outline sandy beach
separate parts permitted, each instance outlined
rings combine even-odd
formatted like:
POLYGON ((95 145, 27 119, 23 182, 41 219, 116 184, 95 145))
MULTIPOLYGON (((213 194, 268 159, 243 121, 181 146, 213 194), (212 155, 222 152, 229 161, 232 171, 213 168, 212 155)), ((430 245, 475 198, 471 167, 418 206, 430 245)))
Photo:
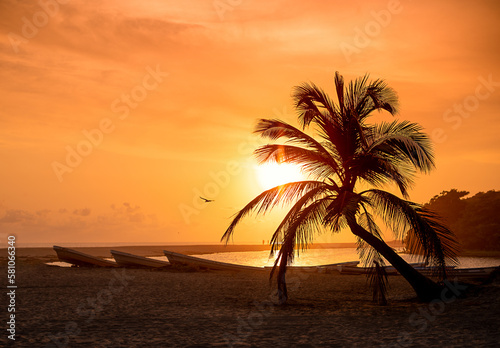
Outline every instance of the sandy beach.
MULTIPOLYGON (((492 347, 500 345, 500 308, 499 303, 500 283, 497 279, 487 285, 470 285, 465 289, 452 283, 446 296, 430 304, 420 303, 416 300, 412 290, 401 277, 390 277, 389 305, 384 307, 374 304, 364 276, 350 276, 335 274, 289 273, 288 278, 290 299, 287 305, 278 306, 273 295, 274 286, 270 287, 267 274, 258 272, 241 272, 123 269, 97 269, 48 267, 43 263, 57 258, 50 248, 18 249, 16 273, 16 347, 208 347, 212 346, 259 347, 313 347, 318 346, 341 347, 492 347)), ((155 247, 133 247, 143 249, 142 255, 155 255, 155 247)), ((3 256, 0 273, 7 275, 6 261, 3 256)), ((4 329, 0 342, 11 343, 4 329)), ((138 249, 115 248, 140 254, 138 249)), ((92 254, 101 255, 101 248, 95 248, 92 254)), ((3 321, 9 316, 4 309, 3 321)), ((175 251, 186 252, 181 246, 175 251)))

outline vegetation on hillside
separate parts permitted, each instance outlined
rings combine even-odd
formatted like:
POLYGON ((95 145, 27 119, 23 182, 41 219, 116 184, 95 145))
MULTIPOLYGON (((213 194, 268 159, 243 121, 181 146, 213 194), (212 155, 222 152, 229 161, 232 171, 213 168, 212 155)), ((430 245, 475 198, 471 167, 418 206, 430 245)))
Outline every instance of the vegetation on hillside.
POLYGON ((462 251, 475 250, 500 251, 500 191, 493 190, 486 192, 480 192, 470 198, 465 198, 470 192, 452 189, 449 191, 444 191, 433 197, 425 207, 438 213, 445 221, 448 226, 456 235, 461 245, 462 251))

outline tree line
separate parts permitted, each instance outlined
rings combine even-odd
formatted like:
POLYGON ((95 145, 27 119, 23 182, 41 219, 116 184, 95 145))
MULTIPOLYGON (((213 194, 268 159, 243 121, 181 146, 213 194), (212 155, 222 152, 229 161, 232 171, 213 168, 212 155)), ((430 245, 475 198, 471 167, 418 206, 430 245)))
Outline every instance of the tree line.
POLYGON ((465 198, 470 192, 452 189, 449 191, 444 191, 430 199, 424 206, 438 213, 451 230, 455 233, 463 251, 470 250, 477 250, 500 251, 500 191, 491 190, 487 192, 480 192, 471 197, 465 198))

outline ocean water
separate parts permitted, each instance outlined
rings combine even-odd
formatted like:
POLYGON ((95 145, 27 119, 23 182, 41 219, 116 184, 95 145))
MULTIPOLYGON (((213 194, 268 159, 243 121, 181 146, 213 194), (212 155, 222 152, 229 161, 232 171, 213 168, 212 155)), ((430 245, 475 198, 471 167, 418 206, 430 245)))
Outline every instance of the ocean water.
MULTIPOLYGON (((351 261, 359 261, 359 257, 355 248, 339 248, 331 249, 325 248, 323 249, 310 249, 300 253, 294 260, 293 265, 300 266, 311 266, 351 261)), ((194 256, 216 261, 232 263, 244 265, 257 266, 273 266, 275 258, 269 258, 269 251, 250 251, 248 252, 231 252, 195 255, 194 256)), ((459 257, 459 264, 456 268, 468 268, 485 267, 500 266, 500 258, 472 257, 459 257)), ((399 254, 402 258, 409 262, 418 262, 418 259, 406 254, 399 254)))

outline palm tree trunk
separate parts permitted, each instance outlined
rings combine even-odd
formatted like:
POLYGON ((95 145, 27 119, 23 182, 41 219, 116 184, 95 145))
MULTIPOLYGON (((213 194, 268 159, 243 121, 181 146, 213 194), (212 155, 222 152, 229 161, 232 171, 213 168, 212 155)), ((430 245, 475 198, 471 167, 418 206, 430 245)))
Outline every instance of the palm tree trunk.
POLYGON ((419 299, 427 302, 439 298, 440 295, 443 288, 433 281, 416 270, 403 259, 390 247, 384 242, 370 233, 358 224, 350 222, 349 226, 353 234, 359 237, 376 249, 386 260, 390 262, 401 275, 408 281, 415 291, 419 299))

